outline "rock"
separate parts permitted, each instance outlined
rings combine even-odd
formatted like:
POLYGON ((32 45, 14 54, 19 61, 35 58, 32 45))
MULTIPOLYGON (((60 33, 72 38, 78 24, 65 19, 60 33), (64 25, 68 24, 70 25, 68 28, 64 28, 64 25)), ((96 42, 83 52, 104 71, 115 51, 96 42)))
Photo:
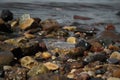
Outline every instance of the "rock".
POLYGON ((114 58, 120 60, 120 53, 116 51, 114 52, 110 55, 110 58, 114 58))
POLYGON ((4 24, 0 24, 0 30, 1 32, 12 33, 13 32, 10 25, 8 24, 2 23, 4 24))
POLYGON ((99 69, 95 71, 96 72, 94 73, 98 75, 99 74, 104 74, 106 71, 106 69, 102 68, 103 69, 99 69))
POLYGON ((0 24, 4 24, 5 23, 0 17, 0 24))
POLYGON ((120 78, 120 69, 114 69, 113 72, 112 76, 118 78, 120 78))
POLYGON ((82 16, 74 15, 73 18, 75 19, 86 20, 91 20, 92 18, 82 16))
POLYGON ((24 33, 24 36, 29 39, 35 38, 35 35, 28 33, 24 33))
POLYGON ((107 59, 107 62, 111 64, 116 64, 120 63, 120 60, 114 58, 111 58, 107 59))
POLYGON ((112 24, 108 24, 105 28, 105 30, 110 30, 114 31, 115 30, 115 26, 112 24))
POLYGON ((13 68, 9 70, 5 70, 5 80, 27 80, 27 73, 26 75, 27 71, 25 68, 15 67, 13 67, 13 68))
POLYGON ((83 40, 79 41, 75 46, 76 47, 83 47, 84 50, 89 50, 91 48, 91 44, 83 40))
POLYGON ((20 55, 24 56, 29 55, 33 55, 37 52, 38 52, 40 47, 39 46, 39 42, 34 40, 29 40, 24 37, 20 37, 16 38, 5 40, 6 43, 11 44, 15 46, 20 47, 20 48, 22 51, 22 53, 20 55))
POLYGON ((49 34, 49 32, 58 30, 60 26, 58 22, 55 20, 51 19, 47 19, 47 20, 41 22, 41 25, 43 29, 43 31, 47 31, 49 34))
POLYGON ((49 69, 47 70, 55 70, 59 69, 59 66, 56 64, 49 62, 47 62, 43 64, 49 69))
POLYGON ((41 55, 42 58, 45 59, 51 58, 51 54, 48 52, 43 52, 41 55))
POLYGON ((33 68, 33 67, 38 65, 38 62, 31 57, 30 56, 26 56, 22 58, 21 57, 20 62, 23 67, 25 67, 29 69, 33 68))
POLYGON ((73 37, 68 37, 67 40, 68 43, 75 44, 77 43, 77 38, 73 37))
POLYGON ((2 10, 1 14, 1 18, 6 22, 12 20, 13 18, 13 13, 9 10, 2 10))
POLYGON ((120 36, 119 33, 116 32, 112 30, 113 31, 109 30, 104 30, 106 31, 103 31, 100 33, 96 35, 96 39, 101 40, 99 39, 107 41, 107 43, 113 41, 119 41, 120 40, 120 36))
POLYGON ((44 74, 48 72, 49 71, 47 67, 42 64, 40 64, 38 65, 33 67, 27 74, 30 76, 36 76, 40 74, 44 74))
POLYGON ((98 61, 105 62, 107 58, 105 54, 101 53, 97 53, 99 54, 95 54, 91 56, 87 56, 84 60, 84 61, 89 63, 92 62, 98 61))
POLYGON ((115 51, 116 51, 120 50, 120 47, 115 45, 110 44, 108 47, 108 49, 115 51))
POLYGON ((95 52, 99 52, 103 51, 103 47, 102 44, 96 41, 95 41, 91 43, 92 47, 91 45, 91 51, 95 52))
POLYGON ((89 80, 90 76, 85 72, 81 72, 83 73, 80 73, 80 77, 77 79, 75 80, 89 80))
POLYGON ((12 21, 10 25, 11 25, 12 28, 16 27, 18 25, 18 21, 16 20, 14 21, 12 21))
POLYGON ((14 56, 14 57, 18 58, 18 59, 22 57, 21 52, 22 54, 22 50, 20 49, 21 48, 10 44, 9 44, 2 42, 0 42, 0 49, 2 50, 11 52, 14 56))
POLYGON ((76 30, 76 26, 64 26, 63 29, 70 31, 75 31, 76 30))
POLYGON ((14 58, 13 54, 11 52, 7 51, 0 51, 0 66, 10 64, 10 61, 11 63, 14 58))
POLYGON ((31 18, 30 15, 31 14, 23 14, 20 18, 19 22, 20 24, 31 18))
POLYGON ((111 77, 106 80, 120 80, 120 78, 111 77))
POLYGON ((26 30, 33 29, 39 27, 39 26, 35 21, 33 18, 31 18, 24 21, 24 22, 19 25, 20 29, 22 30, 26 30))

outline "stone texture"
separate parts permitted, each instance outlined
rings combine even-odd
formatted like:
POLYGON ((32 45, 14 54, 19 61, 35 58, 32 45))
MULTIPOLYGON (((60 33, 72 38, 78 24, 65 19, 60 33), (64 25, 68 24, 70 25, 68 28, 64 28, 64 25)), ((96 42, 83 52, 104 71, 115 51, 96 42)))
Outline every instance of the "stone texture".
POLYGON ((120 53, 116 51, 114 52, 110 55, 110 58, 114 58, 120 60, 120 53))

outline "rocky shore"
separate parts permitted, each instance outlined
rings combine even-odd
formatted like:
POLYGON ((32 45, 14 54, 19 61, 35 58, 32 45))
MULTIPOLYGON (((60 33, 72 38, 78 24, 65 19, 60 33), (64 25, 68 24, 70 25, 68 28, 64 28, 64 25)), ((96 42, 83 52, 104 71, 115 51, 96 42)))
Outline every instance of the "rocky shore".
MULTIPOLYGON (((92 26, 88 25, 79 24, 76 22, 72 23, 68 25, 61 25, 57 20, 50 18, 43 20, 37 17, 33 17, 32 18, 30 14, 24 14, 20 17, 16 18, 15 19, 12 11, 4 9, 6 10, 2 10, 0 18, 0 80, 120 80, 120 33, 116 30, 116 26, 113 24, 107 24, 97 23, 92 26), (93 26, 98 26, 98 25, 102 25, 104 27, 104 30, 100 30, 99 28, 93 26)), ((87 17, 83 16, 75 15, 74 14, 73 19, 86 20, 91 20, 92 18, 87 17)), ((119 16, 119 12, 115 15, 119 16)))

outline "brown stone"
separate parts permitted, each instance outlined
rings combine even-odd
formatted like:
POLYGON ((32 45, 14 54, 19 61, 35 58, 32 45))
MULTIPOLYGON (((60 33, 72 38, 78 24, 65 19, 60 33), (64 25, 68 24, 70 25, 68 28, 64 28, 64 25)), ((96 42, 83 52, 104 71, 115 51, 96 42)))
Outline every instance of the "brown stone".
POLYGON ((38 27, 38 25, 33 18, 29 18, 31 19, 28 19, 19 25, 20 29, 24 30, 33 29, 38 27))
POLYGON ((60 67, 58 65, 50 62, 47 62, 43 64, 50 70, 56 70, 60 67))
POLYGON ((86 20, 91 20, 92 18, 81 16, 78 15, 74 15, 73 18, 75 19, 86 20))
POLYGON ((22 66, 25 67, 29 69, 33 68, 33 67, 38 65, 38 62, 31 57, 30 56, 26 56, 20 59, 20 61, 22 66))
POLYGON ((77 43, 77 38, 73 37, 68 37, 67 40, 68 43, 75 44, 77 43))
POLYGON ((41 27, 42 25, 43 30, 49 32, 58 30, 59 26, 60 27, 59 23, 55 20, 51 19, 47 19, 47 20, 41 22, 41 27))
POLYGON ((113 77, 120 78, 120 69, 115 69, 113 72, 113 77))
POLYGON ((105 28, 105 30, 115 30, 115 26, 112 24, 108 24, 105 28))
POLYGON ((12 53, 8 51, 0 51, 0 66, 10 64, 10 63, 13 59, 14 57, 12 53))

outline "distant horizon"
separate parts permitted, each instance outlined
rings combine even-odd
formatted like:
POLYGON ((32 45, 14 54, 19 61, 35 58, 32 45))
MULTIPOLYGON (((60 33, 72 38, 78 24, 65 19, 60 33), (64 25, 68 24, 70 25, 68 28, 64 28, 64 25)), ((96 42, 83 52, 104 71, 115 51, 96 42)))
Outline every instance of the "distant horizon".
POLYGON ((0 0, 0 3, 9 2, 25 2, 29 3, 34 2, 68 2, 69 3, 78 2, 82 3, 80 2, 89 3, 116 3, 120 2, 120 0, 0 0))

